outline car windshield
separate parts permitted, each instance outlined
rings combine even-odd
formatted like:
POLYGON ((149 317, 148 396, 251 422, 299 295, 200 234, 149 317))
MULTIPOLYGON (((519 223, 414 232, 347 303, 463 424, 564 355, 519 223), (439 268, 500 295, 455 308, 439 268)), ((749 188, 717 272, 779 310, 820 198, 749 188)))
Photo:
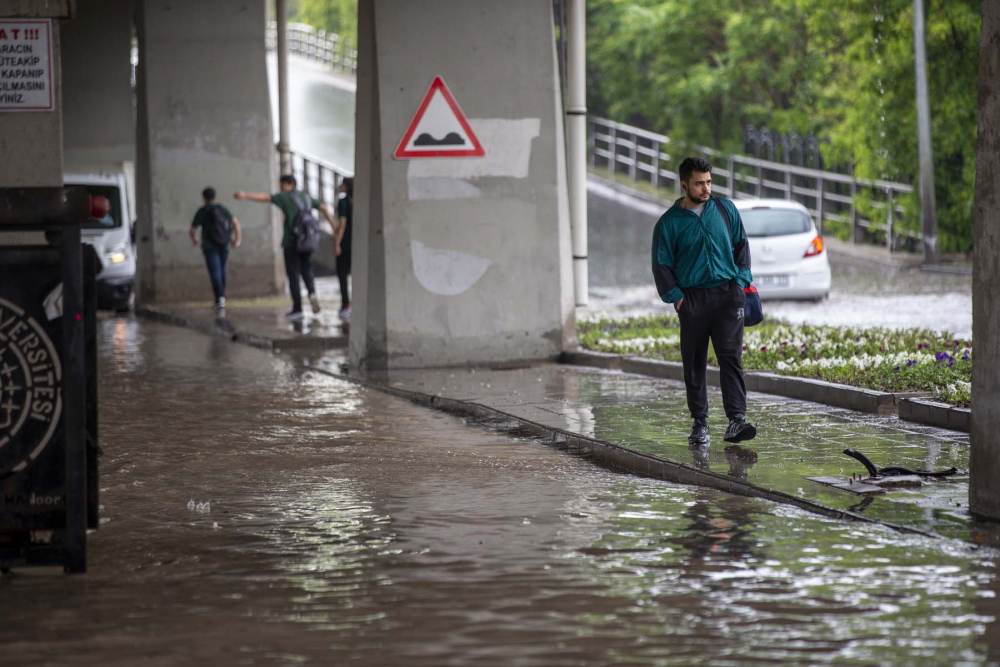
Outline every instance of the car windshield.
POLYGON ((812 231, 813 225, 811 218, 805 213, 797 210, 761 207, 740 211, 747 237, 767 237, 796 234, 812 231))
POLYGON ((118 187, 111 185, 105 186, 87 185, 86 188, 89 195, 94 196, 102 196, 107 198, 110 204, 107 214, 102 218, 90 218, 81 226, 85 229, 109 229, 119 227, 122 223, 120 219, 121 204, 120 201, 120 193, 118 187))

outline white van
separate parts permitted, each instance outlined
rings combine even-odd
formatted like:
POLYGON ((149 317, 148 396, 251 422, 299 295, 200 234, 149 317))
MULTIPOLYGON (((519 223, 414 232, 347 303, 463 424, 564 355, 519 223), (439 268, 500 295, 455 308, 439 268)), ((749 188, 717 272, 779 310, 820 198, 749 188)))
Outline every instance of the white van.
POLYGON ((98 275, 98 308, 120 311, 130 310, 134 306, 135 282, 137 268, 134 241, 135 207, 134 184, 134 165, 130 161, 117 163, 67 164, 64 169, 64 182, 66 186, 84 186, 93 197, 104 197, 106 201, 98 199, 97 209, 104 205, 104 210, 92 211, 91 218, 82 226, 82 241, 94 247, 101 263, 101 269, 98 275))

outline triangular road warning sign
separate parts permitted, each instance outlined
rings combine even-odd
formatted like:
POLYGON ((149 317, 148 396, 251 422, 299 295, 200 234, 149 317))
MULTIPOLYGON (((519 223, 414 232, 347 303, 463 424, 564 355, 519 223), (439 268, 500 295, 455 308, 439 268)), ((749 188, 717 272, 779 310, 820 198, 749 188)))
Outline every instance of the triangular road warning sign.
POLYGON ((486 154, 482 146, 441 76, 436 76, 404 134, 394 153, 396 159, 451 157, 481 157, 486 154))

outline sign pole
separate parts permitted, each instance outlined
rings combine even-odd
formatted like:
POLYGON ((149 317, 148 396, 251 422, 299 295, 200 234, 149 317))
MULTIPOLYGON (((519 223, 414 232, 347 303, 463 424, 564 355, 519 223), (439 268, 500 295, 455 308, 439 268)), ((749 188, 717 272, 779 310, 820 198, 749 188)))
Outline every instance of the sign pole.
POLYGON ((85 391, 86 387, 85 364, 82 251, 80 222, 62 226, 61 237, 61 254, 63 278, 63 327, 64 335, 63 366, 64 378, 63 389, 65 429, 66 518, 65 547, 66 552, 65 571, 73 573, 86 572, 87 480, 85 405, 85 391))

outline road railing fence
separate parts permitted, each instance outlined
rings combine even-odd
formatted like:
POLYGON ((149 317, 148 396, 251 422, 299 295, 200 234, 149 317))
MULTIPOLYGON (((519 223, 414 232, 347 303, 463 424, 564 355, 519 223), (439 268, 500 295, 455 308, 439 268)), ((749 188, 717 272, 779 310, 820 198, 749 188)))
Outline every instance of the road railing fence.
MULTIPOLYGON (((287 29, 288 48, 289 52, 353 74, 357 73, 357 50, 337 34, 327 32, 309 25, 300 23, 289 23, 287 29)), ((269 20, 266 31, 266 45, 269 50, 275 50, 277 46, 277 33, 276 22, 269 20)))
MULTIPOLYGON (((300 189, 318 200, 331 206, 335 205, 338 200, 337 190, 345 177, 353 177, 353 172, 333 163, 293 149, 290 153, 292 173, 296 178, 300 189)), ((276 151, 276 162, 279 157, 276 151)))
MULTIPOLYGON (((904 205, 904 198, 914 192, 911 185, 883 180, 869 181, 846 174, 781 163, 742 155, 725 154, 707 147, 687 147, 687 151, 701 154, 713 164, 713 191, 730 199, 777 198, 797 201, 808 209, 821 233, 847 228, 849 241, 885 243, 890 249, 913 248, 922 236, 914 230, 920 211, 904 205)), ((598 117, 588 117, 589 160, 592 168, 609 170, 613 180, 628 182, 662 196, 682 192, 676 168, 683 157, 679 151, 684 149, 664 135, 598 117)))

